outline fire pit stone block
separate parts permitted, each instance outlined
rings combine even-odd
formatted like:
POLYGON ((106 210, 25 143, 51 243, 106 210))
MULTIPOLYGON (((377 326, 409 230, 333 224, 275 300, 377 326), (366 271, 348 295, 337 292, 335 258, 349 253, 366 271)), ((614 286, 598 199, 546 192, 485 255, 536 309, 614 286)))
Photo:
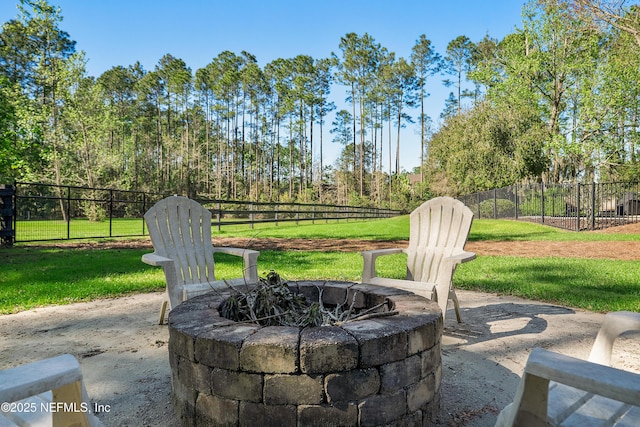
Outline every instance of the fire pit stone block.
POLYGON ((208 294, 189 299, 169 313, 169 359, 172 371, 173 400, 183 425, 246 426, 259 424, 263 426, 301 426, 326 425, 359 426, 430 425, 437 412, 440 400, 439 391, 442 374, 440 348, 442 329, 442 315, 437 304, 426 299, 398 289, 344 282, 305 281, 289 283, 290 288, 310 298, 322 296, 323 305, 346 304, 359 309, 384 305, 387 309, 398 311, 393 315, 345 322, 339 325, 301 328, 278 326, 266 327, 224 319, 217 310, 229 295, 227 291, 208 294))

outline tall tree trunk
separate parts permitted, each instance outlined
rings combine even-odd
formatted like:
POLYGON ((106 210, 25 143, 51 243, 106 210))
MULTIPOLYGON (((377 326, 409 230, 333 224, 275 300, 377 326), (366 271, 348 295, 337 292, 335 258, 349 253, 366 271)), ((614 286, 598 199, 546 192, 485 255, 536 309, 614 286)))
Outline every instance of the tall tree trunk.
POLYGON ((365 144, 365 113, 364 104, 365 100, 364 93, 361 93, 360 98, 360 150, 360 160, 359 158, 360 166, 360 197, 362 198, 364 195, 364 166, 365 152, 364 148, 365 144))
POLYGON ((395 172, 397 176, 400 172, 400 147, 401 125, 401 110, 399 107, 398 111, 397 122, 397 133, 396 150, 395 171, 395 172))
POLYGON ((356 137, 357 131, 356 133, 357 128, 356 123, 357 118, 356 111, 356 104, 357 100, 356 99, 355 86, 352 82, 352 91, 351 89, 352 97, 352 101, 353 123, 353 159, 352 161, 353 165, 352 173, 355 181, 356 176, 357 164, 357 148, 356 137))
MULTIPOLYGON (((424 166, 425 158, 424 160, 426 134, 425 124, 426 120, 425 116, 424 99, 424 83, 421 86, 421 97, 420 95, 421 103, 421 142, 420 165, 420 180, 421 184, 424 184, 424 166)), ((421 196, 425 196, 422 193, 421 196)), ((422 191, 423 186, 420 190, 422 191)))

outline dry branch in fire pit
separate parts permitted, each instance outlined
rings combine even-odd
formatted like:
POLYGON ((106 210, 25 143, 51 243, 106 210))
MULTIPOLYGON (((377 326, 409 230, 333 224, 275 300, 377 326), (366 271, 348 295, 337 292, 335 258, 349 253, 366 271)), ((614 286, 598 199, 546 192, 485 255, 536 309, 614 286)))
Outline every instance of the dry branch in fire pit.
POLYGON ((326 307, 322 301, 322 288, 318 287, 319 293, 319 300, 310 302, 303 294, 292 292, 286 282, 282 280, 279 274, 272 270, 267 274, 266 278, 260 276, 258 285, 245 292, 228 285, 235 293, 225 301, 220 310, 222 316, 235 321, 255 323, 264 326, 292 326, 299 327, 333 325, 340 325, 346 322, 368 318, 394 315, 398 312, 388 310, 389 304, 388 300, 376 306, 364 309, 358 309, 354 307, 358 292, 353 293, 351 301, 345 300, 343 304, 338 304, 334 307, 326 307))

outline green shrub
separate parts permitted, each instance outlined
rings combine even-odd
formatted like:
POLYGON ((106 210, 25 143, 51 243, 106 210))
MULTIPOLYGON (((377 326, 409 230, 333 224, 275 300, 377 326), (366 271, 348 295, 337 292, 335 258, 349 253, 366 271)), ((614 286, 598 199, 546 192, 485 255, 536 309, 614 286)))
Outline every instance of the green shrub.
POLYGON ((94 222, 100 222, 104 221, 107 216, 106 210, 101 206, 95 202, 87 200, 88 201, 82 201, 81 206, 83 213, 89 221, 94 222))
MULTIPOLYGON (((500 218, 511 218, 515 217, 515 203, 510 200, 506 199, 495 199, 495 217, 500 218)), ((487 199, 480 203, 480 218, 494 218, 494 199, 487 199)))

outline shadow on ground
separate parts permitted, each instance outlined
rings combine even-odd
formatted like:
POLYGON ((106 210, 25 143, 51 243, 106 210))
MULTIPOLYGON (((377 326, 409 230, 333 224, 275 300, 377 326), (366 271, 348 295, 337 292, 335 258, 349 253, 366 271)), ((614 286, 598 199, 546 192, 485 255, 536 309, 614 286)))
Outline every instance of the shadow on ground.
POLYGON ((542 347, 585 358, 601 321, 602 315, 576 311, 572 309, 513 298, 467 291, 457 291, 461 306, 462 323, 457 323, 453 309, 447 313, 442 344, 443 372, 441 390, 441 405, 437 425, 486 427, 494 425, 498 414, 512 400, 529 353, 535 347, 542 347))

